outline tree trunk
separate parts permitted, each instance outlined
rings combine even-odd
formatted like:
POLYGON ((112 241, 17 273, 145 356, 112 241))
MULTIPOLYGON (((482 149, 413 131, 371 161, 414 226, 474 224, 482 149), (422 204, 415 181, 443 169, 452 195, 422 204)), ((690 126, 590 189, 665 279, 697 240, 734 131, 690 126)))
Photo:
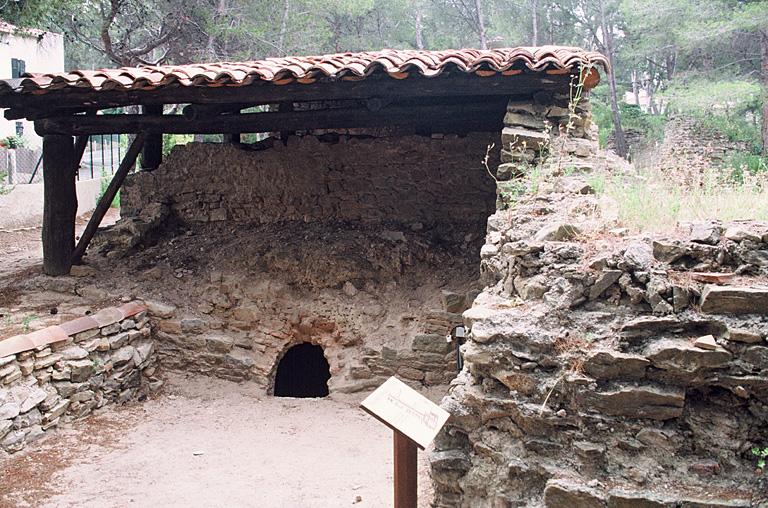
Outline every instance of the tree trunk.
POLYGON ((419 51, 424 49, 423 36, 423 16, 422 7, 417 1, 415 8, 415 39, 416 47, 419 51))
POLYGON ((761 62, 763 94, 762 130, 762 152, 763 156, 768 156, 768 30, 760 32, 761 38, 762 60, 761 62))
POLYGON ((636 69, 631 70, 632 83, 632 87, 635 103, 640 108, 640 104, 639 89, 640 87, 638 81, 638 73, 636 69))
POLYGON ((475 0, 475 6, 477 22, 478 33, 480 46, 480 49, 487 49, 487 40, 483 9, 482 8, 481 0, 475 0))
POLYGON ((285 42, 287 31, 288 20, 290 4, 289 6, 290 0, 284 0, 283 7, 281 26, 278 41, 278 45, 280 54, 276 56, 285 56, 287 52, 285 50, 285 42))
POLYGON ((621 123, 621 119, 617 95, 617 89, 615 77, 615 68, 613 54, 613 37, 612 28, 606 21, 605 9, 603 0, 600 0, 599 4, 601 20, 601 30, 603 34, 605 54, 608 59, 611 70, 608 75, 609 79, 609 86, 612 114, 615 136, 615 144, 616 152, 619 156, 626 158, 628 154, 628 149, 621 123))
POLYGON ((538 39, 538 30, 539 32, 538 23, 538 0, 531 0, 532 26, 532 46, 538 46, 539 42, 538 39))

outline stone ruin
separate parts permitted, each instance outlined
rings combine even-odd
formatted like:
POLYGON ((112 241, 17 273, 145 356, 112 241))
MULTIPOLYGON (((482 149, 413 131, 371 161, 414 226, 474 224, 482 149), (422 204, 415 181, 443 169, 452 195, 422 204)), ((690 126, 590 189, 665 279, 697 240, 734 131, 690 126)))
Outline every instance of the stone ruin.
MULTIPOLYGON (((683 225, 678 236, 629 236, 626 230, 605 231, 589 172, 606 162, 595 156, 595 142, 576 139, 578 150, 554 151, 538 168, 537 192, 510 196, 507 176, 521 169, 503 165, 498 168, 500 207, 490 218, 480 267, 485 288, 463 317, 471 332, 464 348, 465 367, 453 382, 442 406, 453 415, 430 456, 436 507, 732 507, 767 506, 766 487, 755 472, 756 460, 750 449, 768 444, 768 285, 768 224, 749 222, 726 224, 706 222, 683 225), (584 164, 567 158, 584 155, 584 164)), ((528 110, 530 126, 540 111, 528 110)))
MULTIPOLYGON (((132 174, 122 195, 123 219, 98 237, 87 267, 75 270, 66 290, 100 299, 112 290, 144 300, 151 319, 154 356, 163 367, 255 383, 271 392, 280 361, 297 344, 322 346, 332 393, 369 390, 393 374, 418 387, 451 385, 443 406, 453 415, 430 456, 436 507, 704 507, 754 506, 761 502, 750 447, 768 444, 768 320, 768 290, 762 285, 768 264, 768 225, 696 223, 674 237, 629 237, 625 231, 605 231, 589 175, 619 163, 599 155, 588 101, 542 92, 529 100, 509 102, 503 132, 465 135, 372 135, 368 133, 311 133, 249 147, 195 143, 175 149, 157 171, 132 174), (462 371, 456 375, 456 353, 445 337, 462 323, 470 329, 462 371), (92 269, 115 272, 93 288, 92 269)), ((55 420, 47 397, 70 401, 62 413, 75 416, 110 399, 135 396, 155 382, 153 367, 133 359, 116 380, 95 369, 72 392, 61 393, 58 387, 70 387, 73 360, 50 348, 57 361, 24 367, 37 352, 2 360, 3 376, 51 376, 38 420, 20 414, 0 419, 8 452, 55 420)), ((76 345, 105 365, 128 346, 100 350, 100 337, 95 350, 76 345)), ((23 403, 17 392, 5 391, 2 409, 23 403)))

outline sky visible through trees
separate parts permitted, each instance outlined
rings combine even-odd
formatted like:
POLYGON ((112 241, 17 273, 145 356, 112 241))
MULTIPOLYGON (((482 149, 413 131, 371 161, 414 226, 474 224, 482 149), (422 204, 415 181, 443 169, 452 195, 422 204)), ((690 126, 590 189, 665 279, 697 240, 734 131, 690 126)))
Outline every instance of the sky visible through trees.
MULTIPOLYGON (((653 113, 661 113, 665 103, 652 100, 658 95, 673 96, 701 108, 723 106, 757 125, 759 150, 765 151, 768 140, 768 75, 768 0, 262 0, 0 0, 0 17, 18 25, 49 29, 66 34, 68 68, 86 68, 146 64, 177 64, 201 61, 245 60, 279 56, 382 49, 439 49, 465 47, 485 48, 553 44, 574 45, 603 52, 612 60, 616 86, 601 87, 616 130, 616 151, 627 151, 620 137, 621 108, 619 104, 625 91, 650 96, 653 113)), ((602 82, 612 86, 610 78, 602 82)))

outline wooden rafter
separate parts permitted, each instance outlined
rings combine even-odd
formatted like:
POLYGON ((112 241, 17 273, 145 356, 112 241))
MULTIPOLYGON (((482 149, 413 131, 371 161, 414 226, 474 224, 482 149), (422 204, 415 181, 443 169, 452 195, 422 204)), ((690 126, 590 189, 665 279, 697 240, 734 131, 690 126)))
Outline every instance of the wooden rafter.
POLYGON ((35 122, 35 129, 40 135, 65 133, 83 135, 142 132, 184 134, 210 134, 285 131, 342 128, 369 128, 399 126, 412 126, 418 128, 430 128, 435 132, 463 126, 472 127, 500 128, 505 109, 506 97, 488 102, 429 105, 418 107, 408 106, 388 107, 378 111, 371 111, 365 108, 347 109, 337 109, 297 112, 272 112, 220 115, 203 119, 191 119, 181 115, 80 115, 67 117, 42 119, 35 122))

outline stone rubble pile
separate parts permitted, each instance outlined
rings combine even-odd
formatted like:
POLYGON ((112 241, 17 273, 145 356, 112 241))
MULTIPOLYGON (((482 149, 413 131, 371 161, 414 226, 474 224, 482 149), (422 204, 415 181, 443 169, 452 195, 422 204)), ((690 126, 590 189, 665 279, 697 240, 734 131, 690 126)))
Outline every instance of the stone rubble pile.
POLYGON ((28 444, 44 436, 46 432, 60 424, 79 419, 110 402, 124 403, 159 387, 163 383, 155 377, 156 359, 149 320, 146 310, 140 303, 129 303, 118 308, 112 307, 103 309, 97 313, 31 333, 37 338, 55 335, 56 342, 0 358, 0 455, 18 452, 28 444))
MULTIPOLYGON (((725 507, 759 506, 765 495, 750 448, 768 446, 768 262, 768 224, 703 222, 688 225, 688 233, 678 238, 628 237, 603 231, 593 223, 597 205, 583 177, 561 171, 563 154, 552 151, 542 166, 539 192, 520 195, 489 218, 481 269, 487 287, 463 316, 472 333, 464 349, 465 367, 441 405, 453 415, 430 455, 437 507, 725 507)), ((595 165, 594 150, 585 152, 584 169, 595 165)), ((556 138, 549 145, 568 144, 556 138)))

